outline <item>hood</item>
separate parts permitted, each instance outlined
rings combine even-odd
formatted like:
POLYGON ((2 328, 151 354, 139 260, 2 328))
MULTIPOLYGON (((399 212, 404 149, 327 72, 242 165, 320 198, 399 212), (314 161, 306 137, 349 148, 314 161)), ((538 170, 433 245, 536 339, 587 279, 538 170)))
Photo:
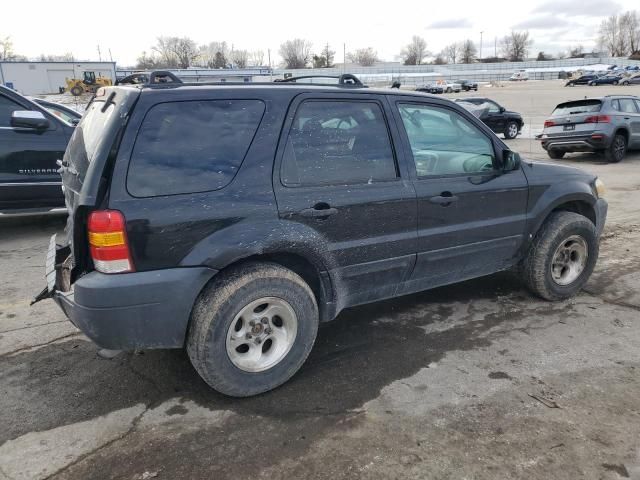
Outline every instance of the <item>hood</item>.
POLYGON ((540 178, 547 177, 581 177, 585 179, 594 180, 596 176, 576 167, 541 161, 525 160, 522 163, 524 169, 527 177, 531 176, 540 178))

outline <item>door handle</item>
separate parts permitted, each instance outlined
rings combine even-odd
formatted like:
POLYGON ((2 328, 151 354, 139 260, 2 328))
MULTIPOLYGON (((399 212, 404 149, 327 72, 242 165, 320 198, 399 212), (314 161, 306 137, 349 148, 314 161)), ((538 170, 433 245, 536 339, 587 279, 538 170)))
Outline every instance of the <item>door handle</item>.
POLYGON ((340 211, 336 208, 331 207, 325 203, 320 203, 313 206, 314 207, 301 210, 299 213, 301 216, 309 218, 315 218, 322 219, 336 214, 340 211))
POLYGON ((440 195, 436 196, 430 198, 429 201, 434 204, 438 204, 444 206, 448 206, 452 203, 457 201, 458 197, 454 195, 449 192, 444 192, 440 195))

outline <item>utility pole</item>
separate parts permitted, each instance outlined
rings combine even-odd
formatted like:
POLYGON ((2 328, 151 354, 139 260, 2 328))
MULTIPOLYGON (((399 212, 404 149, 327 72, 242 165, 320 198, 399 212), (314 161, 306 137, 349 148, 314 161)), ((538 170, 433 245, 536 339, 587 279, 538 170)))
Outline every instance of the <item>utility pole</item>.
POLYGON ((97 45, 98 57, 99 55, 99 61, 102 61, 101 56, 101 52, 100 47, 101 46, 97 45))
POLYGON ((494 40, 494 58, 497 58, 497 35, 494 40))
POLYGON ((346 72, 346 43, 343 43, 343 74, 347 73, 346 72))
POLYGON ((482 48, 483 50, 483 31, 481 31, 480 34, 480 42, 479 57, 481 63, 483 56, 482 48))
POLYGON ((273 72, 271 66, 271 53, 269 48, 268 51, 268 61, 270 76, 270 81, 273 81, 273 72))
POLYGON ((111 50, 110 48, 108 49, 109 53, 110 61, 113 62, 112 53, 111 54, 111 50))

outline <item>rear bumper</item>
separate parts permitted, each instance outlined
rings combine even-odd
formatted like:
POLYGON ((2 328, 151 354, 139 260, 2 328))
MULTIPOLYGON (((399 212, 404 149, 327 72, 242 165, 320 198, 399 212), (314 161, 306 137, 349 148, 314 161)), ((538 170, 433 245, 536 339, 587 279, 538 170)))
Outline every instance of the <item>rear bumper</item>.
POLYGON ((550 137, 540 136, 541 146, 546 150, 555 150, 569 152, 590 152, 607 148, 610 142, 609 136, 604 133, 598 132, 587 135, 555 137, 550 137))
POLYGON ((59 305, 71 322, 100 347, 121 350, 131 350, 139 348, 181 348, 184 344, 191 311, 197 296, 204 286, 217 272, 205 267, 192 268, 179 268, 124 274, 108 275, 93 271, 76 281, 71 292, 54 292, 53 299, 59 305))

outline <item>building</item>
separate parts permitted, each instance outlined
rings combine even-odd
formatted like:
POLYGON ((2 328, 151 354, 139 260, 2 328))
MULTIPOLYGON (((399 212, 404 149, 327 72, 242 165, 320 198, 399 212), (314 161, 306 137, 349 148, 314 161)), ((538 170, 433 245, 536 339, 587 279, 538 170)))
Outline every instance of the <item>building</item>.
POLYGON ((96 77, 102 76, 109 78, 115 83, 116 75, 115 62, 41 62, 19 61, 17 62, 0 62, 0 83, 16 90, 25 95, 33 95, 55 93, 59 93, 61 88, 66 87, 65 78, 83 78, 84 72, 94 72, 96 77))

